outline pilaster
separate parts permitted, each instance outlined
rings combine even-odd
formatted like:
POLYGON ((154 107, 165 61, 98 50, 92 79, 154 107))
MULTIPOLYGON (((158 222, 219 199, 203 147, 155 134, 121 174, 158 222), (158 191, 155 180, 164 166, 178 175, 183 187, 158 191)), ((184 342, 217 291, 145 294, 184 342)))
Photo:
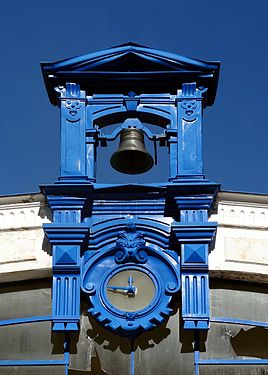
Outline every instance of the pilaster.
POLYGON ((89 229, 88 225, 81 222, 82 213, 86 200, 85 198, 58 196, 48 196, 47 199, 53 214, 53 222, 50 224, 44 224, 44 231, 52 246, 53 266, 52 314, 53 318, 53 331, 74 331, 79 329, 80 311, 80 285, 81 263, 81 251, 87 243, 89 229))
POLYGON ((85 138, 86 116, 86 96, 85 91, 80 90, 80 85, 78 84, 66 82, 66 87, 61 87, 56 90, 60 92, 59 102, 60 100, 61 116, 61 167, 60 171, 59 182, 64 182, 68 181, 73 183, 88 180, 86 173, 86 145, 85 138))
MULTIPOLYGON (((177 93, 176 103, 177 105, 177 172, 175 178, 171 175, 171 180, 204 178, 202 155, 202 125, 203 95, 206 91, 206 89, 200 89, 196 87, 196 82, 191 83, 183 83, 181 88, 177 93)), ((174 158, 174 154, 170 156, 174 158)))
POLYGON ((209 308, 209 287, 208 264, 208 256, 210 247, 216 234, 217 222, 208 222, 209 210, 213 202, 213 195, 201 195, 197 194, 194 196, 180 196, 174 197, 179 214, 179 221, 174 221, 172 225, 172 234, 175 239, 175 247, 181 257, 181 280, 182 316, 184 329, 196 329, 201 330, 209 328, 210 311, 209 308))

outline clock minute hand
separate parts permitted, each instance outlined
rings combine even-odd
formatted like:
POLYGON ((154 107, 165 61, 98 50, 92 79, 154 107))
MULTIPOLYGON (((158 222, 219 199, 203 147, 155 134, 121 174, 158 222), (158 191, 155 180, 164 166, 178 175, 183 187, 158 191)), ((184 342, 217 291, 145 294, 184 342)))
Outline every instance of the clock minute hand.
POLYGON ((133 278, 131 274, 128 279, 128 283, 129 287, 132 287, 133 283, 133 278))
POLYGON ((128 293, 134 295, 135 295, 137 289, 136 288, 133 284, 133 278, 131 274, 128 279, 128 285, 129 289, 128 293))

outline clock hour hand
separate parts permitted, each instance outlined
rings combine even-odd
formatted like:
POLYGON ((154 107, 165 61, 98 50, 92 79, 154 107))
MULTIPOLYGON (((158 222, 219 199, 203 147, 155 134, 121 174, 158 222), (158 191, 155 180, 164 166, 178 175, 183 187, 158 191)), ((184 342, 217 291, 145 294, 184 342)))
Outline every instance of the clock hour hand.
POLYGON ((108 285, 107 288, 114 291, 118 290, 125 291, 129 297, 134 297, 136 292, 136 288, 133 284, 133 280, 132 276, 129 276, 128 281, 128 286, 118 286, 108 285))
POLYGON ((128 292, 129 290, 129 286, 123 287, 125 286, 114 286, 108 285, 107 288, 111 290, 122 290, 128 292))

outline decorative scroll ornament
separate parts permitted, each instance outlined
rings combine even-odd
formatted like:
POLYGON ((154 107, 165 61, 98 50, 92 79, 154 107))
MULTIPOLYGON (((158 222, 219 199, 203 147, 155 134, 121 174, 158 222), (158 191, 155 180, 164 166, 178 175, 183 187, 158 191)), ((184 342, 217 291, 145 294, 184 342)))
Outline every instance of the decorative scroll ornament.
POLYGON ((146 243, 144 239, 144 234, 136 230, 136 227, 134 223, 131 223, 126 226, 126 230, 122 231, 118 233, 118 238, 116 242, 116 246, 118 250, 115 255, 115 259, 116 263, 125 263, 127 262, 144 263, 147 261, 148 257, 146 252, 144 248, 146 243))

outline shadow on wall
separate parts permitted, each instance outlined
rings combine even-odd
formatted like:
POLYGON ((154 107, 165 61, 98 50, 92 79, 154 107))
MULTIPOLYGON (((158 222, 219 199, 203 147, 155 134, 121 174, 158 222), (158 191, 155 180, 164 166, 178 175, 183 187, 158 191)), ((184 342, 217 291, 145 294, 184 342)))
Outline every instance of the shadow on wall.
POLYGON ((231 344, 237 356, 243 356, 261 358, 265 359, 268 358, 268 349, 267 345, 268 339, 268 330, 264 328, 260 327, 256 327, 246 330, 242 328, 236 336, 230 338, 231 344))
MULTIPOLYGON (((78 375, 84 373, 97 375, 100 374, 116 373, 119 368, 122 373, 129 373, 129 368, 130 354, 132 350, 132 345, 139 358, 139 353, 158 346, 158 344, 164 341, 171 333, 171 329, 167 328, 168 321, 163 322, 160 326, 148 332, 141 334, 132 344, 131 340, 119 336, 106 330, 97 322, 87 314, 87 309, 84 308, 81 320, 81 327, 79 339, 72 340, 70 350, 70 375, 78 375)), ((176 306, 174 314, 176 314, 178 306, 176 306)), ((193 352, 192 346, 190 351, 193 352)))

